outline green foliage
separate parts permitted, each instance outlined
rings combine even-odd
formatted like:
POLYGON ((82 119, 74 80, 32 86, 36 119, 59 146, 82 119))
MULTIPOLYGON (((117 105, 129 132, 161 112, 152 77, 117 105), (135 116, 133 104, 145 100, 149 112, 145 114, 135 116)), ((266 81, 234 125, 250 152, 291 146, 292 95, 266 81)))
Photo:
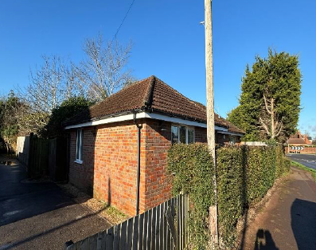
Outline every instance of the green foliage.
POLYGON ((214 189, 212 180, 214 175, 214 171, 213 162, 206 145, 196 144, 184 145, 186 144, 177 144, 172 146, 168 153, 168 171, 174 174, 173 183, 173 190, 174 194, 177 194, 182 191, 182 192, 190 195, 190 201, 191 205, 189 222, 190 226, 190 233, 192 237, 190 242, 195 249, 205 249, 207 243, 209 239, 208 224, 208 214, 209 208, 214 202, 214 189))
POLYGON ((227 245, 231 245, 234 241, 236 237, 236 227, 238 220, 244 213, 249 206, 253 205, 261 200, 267 192, 273 185, 276 178, 289 171, 290 165, 289 160, 284 157, 282 146, 272 146, 264 147, 228 147, 222 148, 217 151, 217 173, 219 219, 220 227, 220 233, 221 237, 227 245))
POLYGON ((16 144, 16 140, 19 132, 19 128, 18 124, 17 119, 19 113, 19 109, 21 108, 23 104, 19 98, 17 97, 13 91, 11 91, 8 96, 3 98, 0 102, 0 132, 1 140, 3 140, 5 146, 8 153, 15 148, 14 145, 16 144))
POLYGON ((247 205, 251 205, 256 203, 262 199, 266 193, 273 185, 275 178, 275 164, 276 160, 275 147, 249 147, 247 150, 246 175, 247 205))
POLYGON ((222 148, 217 151, 217 173, 218 195, 218 199, 219 221, 221 237, 224 238, 226 243, 232 243, 234 240, 236 235, 232 228, 235 228, 238 219, 242 216, 244 207, 245 199, 245 182, 244 153, 245 151, 240 148, 234 147, 229 147, 225 148, 222 148))
MULTIPOLYGON (((301 79, 301 74, 299 68, 298 56, 292 56, 284 52, 279 53, 269 50, 268 57, 263 59, 257 56, 250 72, 249 66, 247 66, 245 74, 243 78, 241 87, 242 91, 239 101, 239 106, 231 111, 228 115, 228 120, 247 132, 243 139, 249 141, 253 141, 271 138, 267 133, 262 130, 259 118, 270 119, 267 115, 263 95, 269 98, 273 98, 275 103, 275 118, 279 124, 283 124, 282 132, 278 135, 277 140, 283 142, 294 132, 298 121, 300 109, 301 79)), ((269 129, 271 129, 270 125, 268 124, 269 129)))
MULTIPOLYGON (((220 236, 227 246, 232 246, 236 238, 236 226, 238 221, 244 214, 247 208, 259 202, 265 195, 269 189, 273 186, 275 179, 288 172, 290 168, 290 161, 284 157, 282 146, 278 146, 274 141, 268 141, 268 146, 260 147, 235 147, 231 146, 221 148, 217 150, 217 176, 218 198, 219 222, 220 236)), ((192 246, 196 249, 205 249, 209 238, 208 225, 207 221, 209 213, 209 207, 214 204, 213 180, 214 170, 211 156, 206 145, 196 144, 185 145, 183 144, 176 144, 171 147, 168 153, 168 168, 169 172, 174 174, 173 183, 173 191, 175 195, 181 192, 189 194, 191 204, 190 209, 189 228, 192 239, 192 246)))
POLYGON ((45 127, 40 133, 42 137, 51 138, 63 135, 64 134, 63 129, 62 123, 66 121, 68 119, 81 112, 88 109, 89 106, 93 104, 92 102, 80 96, 81 97, 72 97, 67 100, 63 101, 61 105, 53 110, 48 123, 45 127))

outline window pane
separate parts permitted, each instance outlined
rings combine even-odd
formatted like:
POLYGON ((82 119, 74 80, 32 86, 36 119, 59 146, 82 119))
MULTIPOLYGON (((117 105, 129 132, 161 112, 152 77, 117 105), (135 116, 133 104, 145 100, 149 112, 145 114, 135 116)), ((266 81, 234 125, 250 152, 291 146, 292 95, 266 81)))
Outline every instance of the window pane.
POLYGON ((230 136, 230 142, 233 144, 237 143, 236 142, 236 137, 234 136, 230 136))
POLYGON ((79 159, 79 130, 77 130, 76 133, 76 159, 79 159))
POLYGON ((82 160, 82 129, 78 129, 76 133, 76 160, 82 160))
POLYGON ((178 143, 178 127, 174 126, 172 126, 171 129, 171 138, 172 136, 171 140, 172 144, 178 143))
POLYGON ((80 130, 79 133, 79 158, 77 159, 82 160, 82 130, 80 130))
POLYGON ((180 126, 180 142, 182 143, 186 143, 186 127, 184 126, 180 126))
POLYGON ((190 143, 194 143, 194 130, 192 129, 188 129, 188 141, 189 145, 190 143))

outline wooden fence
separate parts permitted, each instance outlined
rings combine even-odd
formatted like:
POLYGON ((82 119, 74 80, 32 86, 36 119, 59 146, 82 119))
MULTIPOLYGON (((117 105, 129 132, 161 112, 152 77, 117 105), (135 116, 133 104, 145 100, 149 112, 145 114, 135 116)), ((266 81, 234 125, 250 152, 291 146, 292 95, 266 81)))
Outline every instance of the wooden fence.
POLYGON ((48 160, 49 144, 49 140, 41 138, 39 138, 35 135, 30 134, 30 138, 29 155, 28 162, 27 167, 28 165, 28 171, 29 177, 34 178, 45 176, 47 173, 48 160))
POLYGON ((67 137, 61 137, 50 139, 39 138, 35 135, 31 134, 28 136, 18 137, 17 142, 17 156, 20 162, 26 165, 28 169, 28 173, 30 178, 39 178, 45 176, 49 176, 52 180, 57 181, 63 181, 68 180, 69 164, 68 165, 69 158, 68 151, 69 153, 68 141, 67 137))
POLYGON ((66 247, 67 250, 99 250, 103 249, 110 250, 154 250, 158 249, 167 250, 182 250, 187 246, 188 240, 188 213, 189 205, 188 196, 184 195, 179 195, 149 210, 144 213, 134 217, 105 231, 99 233, 66 247))

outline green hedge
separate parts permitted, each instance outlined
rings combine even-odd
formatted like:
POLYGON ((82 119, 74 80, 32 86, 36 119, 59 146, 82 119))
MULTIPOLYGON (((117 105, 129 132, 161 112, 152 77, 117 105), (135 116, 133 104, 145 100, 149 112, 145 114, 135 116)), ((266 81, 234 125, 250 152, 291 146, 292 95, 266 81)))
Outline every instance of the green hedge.
POLYGON ((236 224, 238 219, 242 216, 246 199, 245 187, 246 183, 244 181, 245 172, 244 163, 246 159, 245 156, 245 152, 239 148, 235 147, 230 147, 228 148, 222 148, 217 151, 217 174, 218 194, 219 226, 221 237, 225 237, 225 243, 233 241, 235 235, 231 228, 234 228, 236 224))
MULTIPOLYGON (((228 245, 232 244, 236 237, 236 224, 248 207, 260 201, 273 185, 275 180, 290 169, 291 162, 283 156, 283 147, 272 145, 264 147, 224 147, 217 150, 217 175, 220 236, 224 241, 228 245)), ((191 208, 190 217, 190 233, 194 236, 191 243, 195 249, 204 249, 208 240, 208 210, 210 206, 214 204, 214 195, 212 178, 214 174, 214 169, 211 157, 209 153, 206 145, 198 144, 185 145, 183 144, 178 144, 171 147, 168 156, 168 170, 174 174, 173 183, 173 191, 175 195, 182 191, 190 195, 191 208)))
POLYGON ((190 243, 194 249, 204 249, 209 239, 208 222, 208 212, 209 208, 214 202, 214 188, 212 180, 214 175, 214 170, 212 158, 210 155, 206 146, 201 144, 192 144, 188 145, 182 144, 177 144, 172 146, 168 153, 168 171, 174 175, 173 182, 173 193, 177 194, 181 191, 190 195, 190 204, 191 204, 189 220, 189 225, 190 235, 192 235, 190 243))
POLYGON ((243 214, 248 207, 260 201, 271 187, 273 186, 275 179, 279 177, 290 169, 290 161, 284 158, 282 146, 271 146, 267 147, 226 147, 222 148, 217 151, 218 195, 219 219, 221 237, 228 245, 235 240, 236 232, 235 228, 238 220, 243 214))

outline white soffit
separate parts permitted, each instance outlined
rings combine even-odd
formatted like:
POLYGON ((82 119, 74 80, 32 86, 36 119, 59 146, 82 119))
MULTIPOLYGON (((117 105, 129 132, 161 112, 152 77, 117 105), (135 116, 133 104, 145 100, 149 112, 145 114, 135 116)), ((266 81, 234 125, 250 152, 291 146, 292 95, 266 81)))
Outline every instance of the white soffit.
POLYGON ((217 133, 223 134, 227 134, 235 136, 242 136, 244 135, 240 133, 236 133, 227 131, 220 131, 217 133))
MULTIPOLYGON (((193 126, 198 127, 207 128, 207 127, 206 123, 204 123, 193 121, 186 120, 179 118, 166 116, 164 115, 153 113, 146 113, 146 118, 152 119, 161 120, 173 123, 181 124, 189 126, 193 126)), ((215 130, 222 131, 228 131, 226 128, 215 126, 215 130)))
MULTIPOLYGON (((173 123, 181 124, 189 126, 193 126, 198 127, 207 128, 207 127, 206 123, 202 123, 194 121, 191 121, 179 118, 166 116, 164 115, 153 113, 143 112, 141 112, 136 114, 136 119, 141 119, 145 118, 159 120, 165 121, 173 123)), ((95 121, 92 121, 84 123, 74 125, 66 126, 65 128, 66 130, 70 129, 86 127, 95 126, 105 124, 120 122, 133 120, 134 118, 134 114, 124 114, 126 115, 122 115, 114 117, 110 117, 95 121)), ((222 127, 216 126, 215 125, 215 130, 219 131, 228 132, 228 129, 222 127)))

